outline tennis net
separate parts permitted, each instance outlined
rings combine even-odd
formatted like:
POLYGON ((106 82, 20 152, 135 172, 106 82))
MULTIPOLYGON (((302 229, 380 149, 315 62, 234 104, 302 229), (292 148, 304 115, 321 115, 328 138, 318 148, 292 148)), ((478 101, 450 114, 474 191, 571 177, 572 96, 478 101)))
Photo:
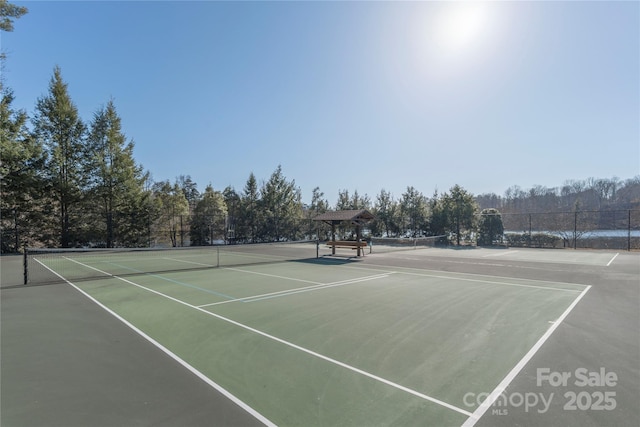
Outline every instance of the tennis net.
POLYGON ((394 251, 413 250, 446 245, 446 235, 442 235, 438 236, 434 236, 413 238, 370 238, 371 253, 394 252, 394 251))
POLYGON ((318 257, 318 243, 314 240, 305 241, 197 247, 169 248, 51 249, 28 248, 24 255, 24 283, 34 284, 60 281, 65 279, 71 281, 122 276, 214 268, 269 263, 304 260, 318 257))

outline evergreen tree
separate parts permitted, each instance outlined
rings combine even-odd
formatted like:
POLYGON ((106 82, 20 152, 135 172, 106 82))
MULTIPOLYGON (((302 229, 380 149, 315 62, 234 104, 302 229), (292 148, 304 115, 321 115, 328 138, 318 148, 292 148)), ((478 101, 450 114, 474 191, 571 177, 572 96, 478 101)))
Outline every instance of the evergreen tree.
POLYGON ((13 25, 13 20, 21 17, 27 13, 28 9, 25 7, 12 4, 5 0, 0 0, 0 31, 12 32, 14 28, 13 25))
MULTIPOLYGON (((86 206, 98 207, 98 221, 106 225, 104 235, 106 247, 139 245, 142 238, 140 233, 133 233, 132 224, 141 225, 140 222, 149 222, 143 216, 145 201, 144 185, 148 178, 141 166, 136 164, 133 155, 134 141, 127 142, 121 128, 121 120, 116 111, 112 100, 96 113, 90 127, 88 145, 92 155, 87 174, 91 179, 86 206)), ((94 213, 92 209, 86 209, 87 214, 94 213)))
POLYGON ((30 136, 26 126, 27 120, 27 114, 23 111, 16 111, 11 107, 14 97, 11 89, 5 89, 0 80, 0 153, 2 154, 0 164, 0 208, 2 252, 16 252, 20 246, 36 237, 32 235, 34 231, 41 228, 42 218, 42 213, 38 206, 43 187, 42 177, 39 173, 43 167, 45 159, 43 148, 38 141, 30 136))
POLYGON ((260 196, 257 181, 255 175, 251 172, 244 188, 240 203, 241 209, 240 217, 241 217, 239 230, 243 241, 250 242, 254 242, 257 236, 257 224, 260 219, 260 214, 259 210, 260 206, 260 196))
POLYGON ((300 237, 299 228, 299 223, 302 216, 302 209, 300 189, 295 186, 295 181, 290 182, 284 177, 280 164, 270 178, 264 185, 261 191, 262 197, 262 210, 265 220, 263 224, 263 236, 270 241, 295 240, 300 237))
MULTIPOLYGON (((29 116, 23 111, 16 111, 11 106, 14 100, 13 90, 5 86, 4 78, 0 75, 0 252, 15 252, 24 244, 32 240, 35 236, 36 230, 41 229, 42 216, 37 203, 41 196, 42 182, 38 173, 41 169, 45 158, 42 147, 37 140, 30 137, 26 124, 29 116)), ((13 21, 27 13, 27 8, 11 4, 4 0, 0 0, 0 31, 13 32, 13 21)), ((4 69, 6 55, 0 51, 0 69, 4 69)))
POLYGON ((189 208, 189 212, 192 213, 201 196, 197 188, 197 184, 191 179, 190 175, 180 175, 177 179, 178 183, 182 190, 188 202, 189 208))
POLYGON ((444 212, 447 218, 447 224, 449 228, 449 232, 455 235, 457 245, 460 245, 463 230, 473 230, 475 227, 475 214, 477 210, 473 195, 469 193, 457 184, 450 189, 450 193, 445 193, 442 200, 444 212))
POLYGON ((153 185, 153 197, 158 214, 158 218, 154 225, 154 234, 158 240, 153 243, 162 245, 169 243, 172 247, 183 246, 186 232, 188 208, 188 203, 178 183, 171 185, 169 181, 162 181, 153 185))
POLYGON ((429 202, 429 234, 433 236, 445 236, 449 227, 446 209, 445 210, 443 199, 438 194, 437 189, 429 202))
POLYGON ((385 237, 390 237, 397 234, 399 227, 397 222, 398 206, 390 192, 382 189, 376 198, 376 201, 373 213, 376 218, 372 224, 372 230, 375 235, 381 235, 385 237))
POLYGON ((88 180, 85 171, 89 158, 85 143, 85 126, 79 117, 78 112, 68 93, 67 84, 63 81, 60 68, 55 67, 53 76, 49 85, 49 94, 41 98, 37 101, 35 116, 33 120, 35 138, 45 147, 48 157, 44 170, 45 175, 52 199, 44 202, 50 202, 53 215, 57 217, 59 242, 61 247, 69 247, 78 237, 78 221, 81 216, 79 210, 83 192, 87 188, 88 180))
POLYGON ((324 239, 328 239, 330 236, 330 229, 328 225, 317 221, 313 221, 313 219, 320 214, 326 212, 329 208, 328 201, 324 198, 324 194, 319 187, 315 187, 312 191, 312 198, 311 203, 306 210, 307 226, 306 236, 309 238, 324 239))
POLYGON ((427 227, 427 200, 421 193, 412 186, 411 186, 402 194, 402 198, 400 202, 400 210, 402 218, 402 224, 403 232, 405 233, 409 232, 413 238, 423 234, 423 233, 427 227))
POLYGON ((352 209, 352 200, 348 190, 339 190, 338 196, 338 200, 337 200, 335 209, 338 210, 347 210, 352 209))
POLYGON ((336 210, 350 210, 371 209, 371 201, 368 195, 361 196, 357 190, 353 191, 355 192, 351 196, 348 190, 339 190, 338 199, 336 206, 336 210))
POLYGON ((227 207, 228 215, 225 235, 227 240, 232 243, 243 241, 241 221, 242 217, 242 213, 241 198, 232 186, 227 186, 223 192, 224 201, 227 207))
POLYGON ((225 223, 227 210, 223 195, 219 191, 215 191, 211 185, 208 185, 199 201, 195 205, 191 218, 190 232, 191 244, 193 246, 213 245, 215 241, 223 240, 225 236, 225 223))

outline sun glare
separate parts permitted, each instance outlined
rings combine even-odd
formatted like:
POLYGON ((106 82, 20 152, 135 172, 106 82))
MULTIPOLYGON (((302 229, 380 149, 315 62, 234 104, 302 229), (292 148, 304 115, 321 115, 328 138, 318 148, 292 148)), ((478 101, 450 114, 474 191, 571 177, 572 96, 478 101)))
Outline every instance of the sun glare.
POLYGON ((484 32, 488 31, 489 23, 488 4, 484 2, 449 2, 444 5, 437 18, 435 23, 434 32, 432 33, 433 41, 443 53, 457 53, 473 46, 482 38, 484 32))

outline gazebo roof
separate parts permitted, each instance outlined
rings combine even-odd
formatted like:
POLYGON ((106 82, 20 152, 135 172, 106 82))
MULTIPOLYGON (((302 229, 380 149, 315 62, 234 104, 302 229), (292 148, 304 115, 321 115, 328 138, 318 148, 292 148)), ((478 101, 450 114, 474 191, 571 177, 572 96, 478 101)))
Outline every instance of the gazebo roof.
POLYGON ((370 221, 375 218, 371 213, 364 209, 358 210, 347 210, 331 211, 320 214, 312 219, 315 221, 320 221, 332 223, 336 223, 340 222, 347 221, 353 222, 357 224, 363 224, 370 221))

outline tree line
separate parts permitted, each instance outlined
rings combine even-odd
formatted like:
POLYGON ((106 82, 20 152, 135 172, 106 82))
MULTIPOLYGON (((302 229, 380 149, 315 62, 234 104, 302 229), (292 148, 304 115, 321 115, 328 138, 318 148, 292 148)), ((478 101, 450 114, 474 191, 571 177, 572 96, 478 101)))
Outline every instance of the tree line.
POLYGON ((592 211, 635 210, 640 209, 640 175, 624 180, 616 177, 610 178, 596 178, 592 177, 582 180, 568 180, 562 186, 549 188, 544 186, 537 185, 527 189, 516 186, 509 187, 502 197, 493 193, 477 195, 476 200, 481 208, 496 208, 505 213, 534 213, 557 212, 592 211))
POLYGON ((312 221, 313 217, 330 209, 369 209, 377 216, 371 227, 371 235, 415 237, 451 233, 458 237, 462 230, 470 227, 476 207, 473 195, 456 185, 447 193, 429 199, 413 187, 408 187, 399 200, 383 189, 373 202, 367 196, 341 189, 337 203, 332 207, 318 187, 313 190, 311 204, 302 204, 301 189, 278 168, 261 184, 252 172, 240 192, 229 186, 220 192, 210 185, 201 193, 188 175, 178 177, 175 182, 166 181, 154 182, 133 157, 134 142, 126 137, 114 101, 110 100, 95 112, 90 122, 84 122, 70 96, 60 68, 55 66, 47 94, 38 99, 32 116, 12 108, 13 92, 3 84, 1 88, 0 118, 2 122, 2 162, 0 171, 2 179, 1 219, 3 252, 19 250, 23 245, 57 247, 98 246, 107 247, 163 245, 208 245, 221 242, 251 243, 326 237, 327 230, 312 221))

